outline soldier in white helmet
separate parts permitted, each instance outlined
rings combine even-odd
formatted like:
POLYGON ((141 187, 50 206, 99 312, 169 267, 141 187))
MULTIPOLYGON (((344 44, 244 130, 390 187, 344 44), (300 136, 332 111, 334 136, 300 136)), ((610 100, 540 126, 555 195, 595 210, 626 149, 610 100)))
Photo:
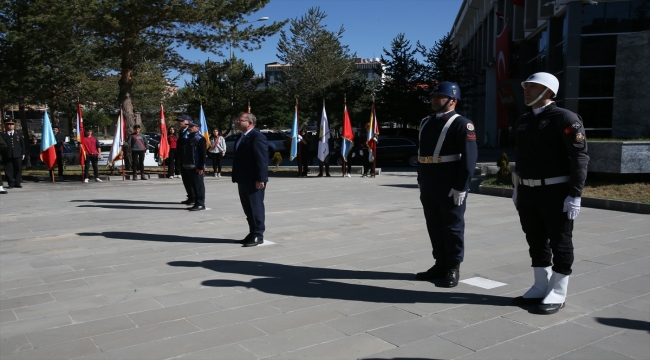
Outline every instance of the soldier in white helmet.
POLYGON ((518 119, 515 126, 516 136, 516 170, 513 174, 514 191, 513 201, 519 213, 520 221, 528 243, 534 274, 534 285, 522 296, 516 297, 512 302, 517 305, 536 305, 539 314, 554 314, 565 306, 569 277, 574 259, 572 236, 574 221, 580 211, 581 195, 587 174, 587 164, 589 159, 583 122, 580 116, 568 110, 558 107, 553 100, 558 92, 559 80, 549 73, 540 72, 532 75, 522 83, 525 102, 532 109, 518 119))

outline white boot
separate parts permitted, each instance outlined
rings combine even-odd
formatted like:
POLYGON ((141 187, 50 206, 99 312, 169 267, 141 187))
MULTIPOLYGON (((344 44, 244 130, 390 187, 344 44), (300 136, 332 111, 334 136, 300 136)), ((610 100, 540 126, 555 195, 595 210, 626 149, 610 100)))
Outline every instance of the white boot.
POLYGON ((547 293, 548 284, 552 274, 551 266, 543 268, 544 267, 534 267, 534 283, 532 287, 521 297, 525 298, 544 298, 547 293))
POLYGON ((546 297, 542 300, 542 304, 538 306, 538 312, 542 314, 552 314, 556 313, 565 306, 565 302, 567 293, 569 279, 569 275, 560 274, 560 273, 553 272, 548 285, 546 297))

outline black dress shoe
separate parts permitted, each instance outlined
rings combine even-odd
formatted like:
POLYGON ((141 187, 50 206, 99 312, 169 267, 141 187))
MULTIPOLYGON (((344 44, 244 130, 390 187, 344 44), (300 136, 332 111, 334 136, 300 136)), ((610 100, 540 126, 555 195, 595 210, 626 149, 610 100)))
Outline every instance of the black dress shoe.
POLYGON ((15 186, 11 185, 7 185, 6 189, 7 187, 7 189, 11 189, 15 186))
POLYGON ((0 194, 6 194, 9 193, 5 190, 0 190, 0 194))
POLYGON ((237 243, 239 243, 243 244, 249 241, 253 236, 252 234, 248 234, 244 239, 240 240, 236 240, 237 243))
POLYGON ((565 303, 560 303, 562 304, 542 304, 538 305, 537 309, 537 313, 539 314, 548 315, 557 313, 559 310, 565 307, 565 303))
POLYGON ((201 211, 206 209, 205 206, 201 205, 195 205, 187 210, 192 211, 201 211))
POLYGON ((17 188, 21 188, 24 186, 20 185, 16 185, 13 187, 17 188))
POLYGON ((524 306, 539 305, 543 299, 544 298, 524 298, 521 296, 519 296, 512 299, 512 304, 516 306, 524 306))
POLYGON ((439 279, 445 277, 447 272, 445 267, 438 265, 434 265, 434 266, 427 270, 428 271, 417 273, 416 275, 416 279, 419 280, 423 281, 427 281, 435 279, 439 279))
POLYGON ((447 288, 455 287, 458 285, 459 277, 459 270, 460 269, 457 267, 447 269, 446 276, 442 279, 442 281, 441 285, 444 287, 449 287, 447 288))
POLYGON ((262 237, 258 237, 252 236, 248 241, 243 243, 243 246, 246 247, 250 247, 259 245, 263 243, 263 239, 262 237))
POLYGON ((196 202, 194 201, 196 200, 189 198, 185 200, 180 202, 181 204, 192 205, 196 202))

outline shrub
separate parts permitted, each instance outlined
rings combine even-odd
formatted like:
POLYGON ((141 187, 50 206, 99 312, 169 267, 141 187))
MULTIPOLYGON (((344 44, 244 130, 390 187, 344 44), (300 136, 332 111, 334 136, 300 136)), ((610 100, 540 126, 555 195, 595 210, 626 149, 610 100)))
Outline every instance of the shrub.
POLYGON ((509 159, 506 153, 503 153, 496 163, 499 169, 496 175, 496 183, 504 185, 512 185, 512 172, 509 166, 509 159))

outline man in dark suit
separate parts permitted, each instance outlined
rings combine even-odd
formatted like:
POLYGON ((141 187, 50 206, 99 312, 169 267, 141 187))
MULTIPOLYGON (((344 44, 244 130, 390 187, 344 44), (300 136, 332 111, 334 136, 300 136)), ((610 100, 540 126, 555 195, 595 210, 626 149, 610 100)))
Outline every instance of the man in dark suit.
POLYGON ((268 181, 268 142, 266 137, 255 128, 256 118, 252 113, 240 113, 235 125, 243 134, 235 144, 234 159, 232 170, 232 181, 238 184, 239 197, 249 225, 249 234, 240 242, 245 247, 255 246, 263 243, 263 235, 265 228, 265 218, 264 197, 266 185, 268 181))
POLYGON ((2 161, 8 181, 8 185, 7 188, 22 188, 21 182, 22 166, 26 151, 25 142, 23 135, 20 131, 15 130, 15 123, 12 118, 4 122, 5 124, 6 131, 1 133, 0 134, 7 144, 7 148, 3 152, 2 157, 2 161))
MULTIPOLYGON (((52 126, 55 137, 56 142, 55 147, 58 169, 58 173, 59 181, 64 181, 63 176, 63 172, 64 168, 63 163, 63 148, 65 141, 66 137, 60 131, 59 125, 54 125, 52 126)), ((52 173, 52 169, 50 172, 52 173)))

